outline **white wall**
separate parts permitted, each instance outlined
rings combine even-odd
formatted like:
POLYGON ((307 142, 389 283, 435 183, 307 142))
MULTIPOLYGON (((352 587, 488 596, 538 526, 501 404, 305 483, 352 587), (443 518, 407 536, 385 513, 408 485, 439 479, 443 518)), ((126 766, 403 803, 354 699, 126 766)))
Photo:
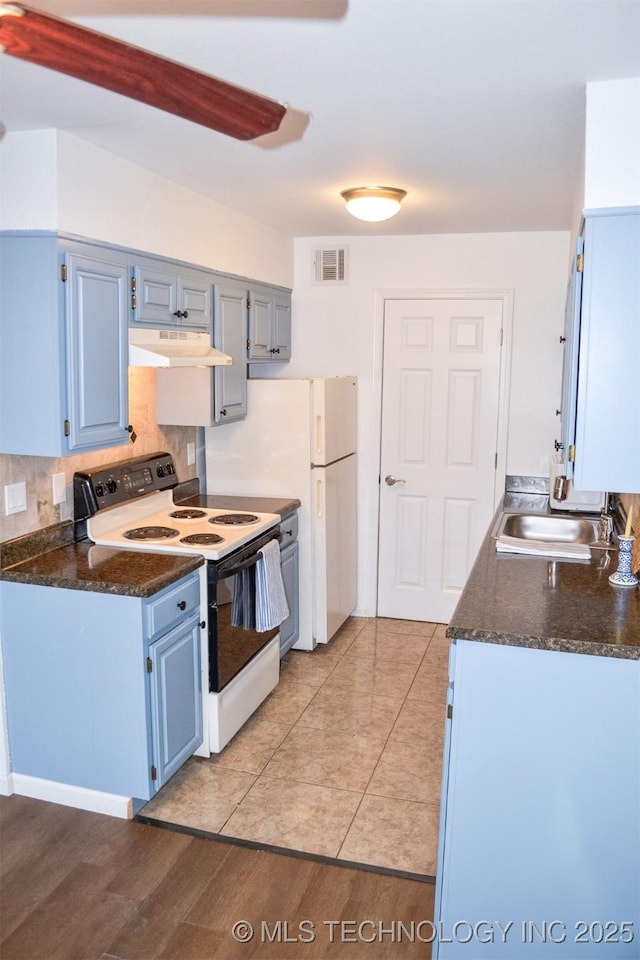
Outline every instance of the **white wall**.
POLYGON ((0 141, 0 229, 54 229, 57 218, 57 153, 56 130, 39 130, 5 134, 0 141))
POLYGON ((560 402, 562 354, 559 338, 562 332, 568 275, 569 232, 543 233, 460 235, 378 238, 307 238, 295 240, 292 362, 279 372, 284 376, 328 376, 354 373, 359 379, 359 612, 370 616, 375 610, 375 561, 377 537, 378 449, 380 424, 379 399, 382 324, 381 301, 385 292, 412 291, 513 289, 514 303, 511 384, 509 407, 507 473, 548 476, 548 459, 560 426, 555 411, 560 402), (346 286, 320 286, 312 280, 313 253, 317 248, 349 245, 350 281, 346 286))
POLYGON ((293 240, 279 232, 67 133, 54 130, 7 133, 0 146, 2 185, 0 189, 0 229, 54 229, 167 256, 285 286, 292 286, 293 240))
POLYGON ((584 208, 614 207, 640 204, 640 78, 587 83, 585 185, 584 208))

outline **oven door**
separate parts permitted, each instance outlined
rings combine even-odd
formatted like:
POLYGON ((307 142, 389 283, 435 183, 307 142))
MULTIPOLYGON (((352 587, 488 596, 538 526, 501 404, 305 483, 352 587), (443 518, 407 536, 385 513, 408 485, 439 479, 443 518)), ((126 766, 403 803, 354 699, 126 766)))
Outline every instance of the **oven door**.
POLYGON ((278 627, 262 632, 255 630, 255 568, 260 556, 259 549, 272 539, 279 539, 279 529, 275 527, 220 561, 210 561, 207 566, 208 588, 209 688, 210 692, 220 692, 269 642, 278 632, 278 627))

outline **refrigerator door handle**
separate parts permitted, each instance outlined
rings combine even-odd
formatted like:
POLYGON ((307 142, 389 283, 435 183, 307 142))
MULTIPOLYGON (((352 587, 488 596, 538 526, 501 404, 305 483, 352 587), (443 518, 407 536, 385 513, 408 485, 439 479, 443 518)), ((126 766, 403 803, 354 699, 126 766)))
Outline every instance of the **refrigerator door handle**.
POLYGON ((323 480, 319 478, 316 482, 316 516, 320 519, 323 515, 324 506, 323 485, 323 480))

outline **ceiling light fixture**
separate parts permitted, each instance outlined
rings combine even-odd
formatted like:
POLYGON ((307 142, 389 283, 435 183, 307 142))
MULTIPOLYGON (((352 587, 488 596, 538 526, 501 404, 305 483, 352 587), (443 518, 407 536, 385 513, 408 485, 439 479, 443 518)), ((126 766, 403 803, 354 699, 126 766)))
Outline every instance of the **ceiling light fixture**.
POLYGON ((399 212, 402 199, 406 196, 407 191, 397 188, 378 186, 362 186, 348 189, 341 192, 341 196, 345 200, 347 211, 355 217, 362 220, 373 222, 385 221, 399 212))

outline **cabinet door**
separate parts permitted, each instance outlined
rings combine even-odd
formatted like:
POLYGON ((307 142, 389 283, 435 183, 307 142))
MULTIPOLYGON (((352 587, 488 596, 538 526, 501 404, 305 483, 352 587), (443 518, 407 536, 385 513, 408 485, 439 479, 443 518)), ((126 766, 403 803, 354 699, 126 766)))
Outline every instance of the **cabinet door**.
POLYGON ((213 276, 206 273, 181 267, 179 263, 157 261, 159 263, 139 264, 134 269, 134 292, 132 322, 146 324, 150 326, 176 326, 198 330, 211 330, 212 314, 212 286, 213 276))
POLYGON ((178 277, 178 306, 177 313, 183 315, 176 318, 180 325, 201 329, 210 330, 212 322, 212 277, 205 274, 187 273, 178 277))
POLYGON ((178 308, 178 280, 176 272, 168 268, 164 271, 159 263, 157 266, 135 266, 134 271, 134 294, 133 321, 156 326, 176 325, 178 321, 176 315, 178 308))
POLYGON ((577 405, 574 479, 576 490, 640 492, 640 405, 637 394, 638 374, 640 359, 640 270, 640 207, 623 211, 587 216, 585 223, 583 280, 577 405))
POLYGON ((273 313, 274 321, 273 342, 272 346, 275 351, 274 358, 280 361, 291 359, 291 300, 290 295, 277 295, 274 302, 274 308, 273 313))
POLYGON ((147 666, 151 682, 151 721, 154 763, 156 775, 155 786, 158 790, 193 753, 202 742, 202 705, 200 659, 200 628, 197 614, 149 646, 149 662, 147 666))
POLYGON ((249 360, 269 360, 273 357, 270 352, 273 323, 273 303, 270 291, 266 291, 261 288, 253 287, 249 295, 249 343, 248 356, 249 360))
POLYGON ((214 425, 243 418, 247 412, 247 380, 246 357, 247 325, 247 286, 241 282, 221 280, 215 285, 215 307, 213 340, 214 346, 233 357, 233 365, 217 367, 214 372, 214 425))
POLYGON ((249 342, 248 357, 249 361, 278 361, 289 360, 291 356, 291 296, 289 291, 265 285, 261 286, 252 286, 249 296, 249 342))
POLYGON ((281 569, 285 592, 290 613, 288 618, 280 626, 280 654, 281 658, 288 651, 299 638, 299 548, 298 543, 294 542, 284 549, 281 554, 281 569))
POLYGON ((561 408, 562 444, 562 453, 565 465, 565 475, 570 479, 573 475, 573 450, 575 443, 578 360, 580 337, 580 321, 582 290, 582 268, 584 241, 580 236, 577 242, 567 300, 565 321, 563 371, 561 408))
POLYGON ((72 253, 66 255, 68 275, 66 292, 68 418, 69 451, 78 451, 128 442, 127 318, 128 314, 128 270, 126 264, 113 260, 100 260, 72 253))
POLYGON ((639 661, 464 641, 455 641, 452 719, 445 759, 435 924, 447 936, 437 946, 433 957, 443 958, 558 958, 637 958, 637 943, 599 936, 598 923, 637 922, 640 899, 640 832, 638 828, 640 757, 640 728, 638 721, 639 661), (487 917, 494 923, 494 942, 452 935, 457 926, 480 930, 487 917), (543 943, 530 925, 554 922, 553 934, 543 943), (583 923, 596 932, 577 944, 583 923), (503 939, 494 922, 512 925, 503 939), (615 812, 612 816, 612 783, 615 787, 615 812))

